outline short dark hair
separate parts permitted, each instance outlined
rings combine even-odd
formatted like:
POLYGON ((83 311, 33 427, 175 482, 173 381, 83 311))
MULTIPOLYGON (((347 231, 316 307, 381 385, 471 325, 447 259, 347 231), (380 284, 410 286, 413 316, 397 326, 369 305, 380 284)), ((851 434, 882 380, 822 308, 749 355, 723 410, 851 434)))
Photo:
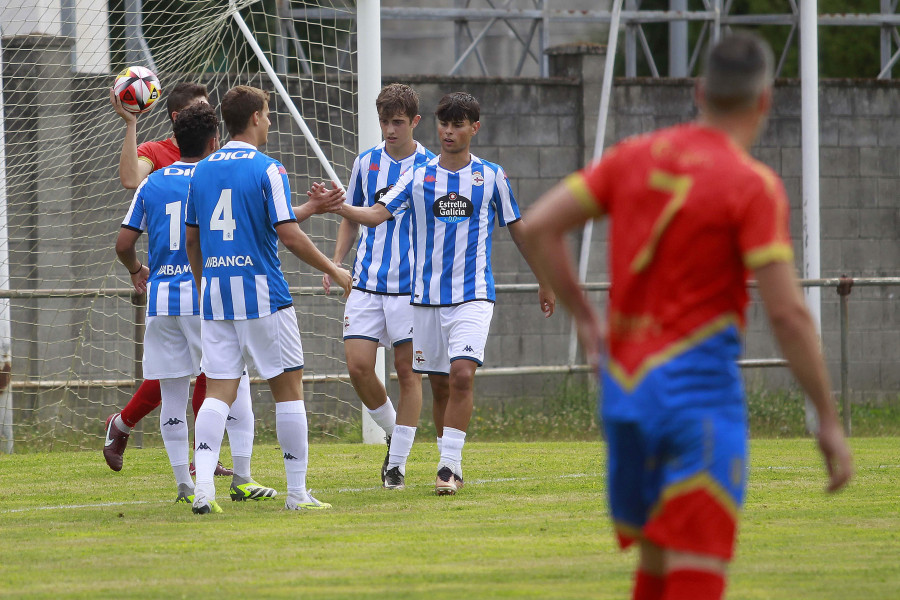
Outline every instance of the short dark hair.
POLYGON ((174 134, 180 150, 182 158, 194 158, 203 157, 208 141, 215 136, 218 130, 219 120, 214 109, 210 105, 201 103, 192 105, 179 112, 178 119, 173 123, 174 134))
POLYGON ((453 92, 445 95, 440 101, 434 113, 440 121, 449 122, 453 122, 462 121, 467 119, 472 123, 478 122, 480 118, 480 106, 476 98, 467 92, 453 92))
POLYGON ((208 102, 209 98, 208 91, 205 85, 188 82, 180 82, 168 93, 166 105, 168 115, 171 122, 174 122, 173 112, 179 112, 191 105, 199 98, 205 98, 208 102))
POLYGON ((376 100, 376 107, 379 117, 387 119, 396 115, 401 114, 407 116, 412 121, 418 114, 419 96, 410 86, 399 83, 391 83, 382 88, 376 100))
POLYGON ((269 92, 253 87, 239 84, 227 92, 222 100, 221 109, 224 122, 229 135, 233 138, 245 131, 253 114, 257 111, 261 112, 269 100, 269 92))
POLYGON ((707 108, 710 112, 723 114, 742 111, 752 107, 763 91, 772 85, 774 57, 770 46, 760 36, 747 32, 738 32, 725 37, 716 44, 708 54, 704 76, 704 94, 707 108))

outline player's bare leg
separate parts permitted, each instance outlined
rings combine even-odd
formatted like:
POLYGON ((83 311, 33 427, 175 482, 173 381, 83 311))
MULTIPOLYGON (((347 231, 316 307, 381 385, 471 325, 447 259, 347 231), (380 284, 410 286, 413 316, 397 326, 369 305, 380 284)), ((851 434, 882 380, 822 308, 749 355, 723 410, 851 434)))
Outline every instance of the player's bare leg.
POLYGON ((665 589, 667 598, 699 600, 720 600, 724 595, 727 561, 718 557, 684 552, 667 549, 663 551, 665 570, 665 589))
POLYGON ((403 489, 405 485, 405 466, 414 441, 422 404, 421 375, 412 370, 413 354, 413 342, 405 342, 394 347, 394 364, 398 377, 400 393, 396 417, 396 422, 389 446, 384 473, 383 486, 388 489, 403 489))
POLYGON ((641 539, 639 561, 635 575, 632 600, 661 600, 665 587, 665 573, 664 554, 662 549, 648 541, 641 539))
POLYGON ((387 395, 386 389, 375 373, 376 356, 379 343, 365 339, 345 339, 345 354, 352 385, 375 423, 385 431, 385 438, 388 449, 381 467, 381 479, 384 484, 388 468, 390 444, 396 422, 396 413, 387 395))
POLYGON ((473 409, 474 387, 474 376, 478 365, 473 360, 459 359, 451 363, 448 379, 449 396, 443 418, 441 458, 439 463, 435 490, 440 495, 452 495, 463 486, 463 480, 461 464, 461 454, 473 409))
POLYGON ((330 504, 318 501, 309 494, 306 487, 306 479, 308 463, 308 424, 303 397, 302 369, 293 371, 288 371, 268 380, 271 392, 276 403, 276 428, 277 438, 283 454, 287 483, 287 497, 284 506, 290 510, 322 510, 331 508, 330 504))

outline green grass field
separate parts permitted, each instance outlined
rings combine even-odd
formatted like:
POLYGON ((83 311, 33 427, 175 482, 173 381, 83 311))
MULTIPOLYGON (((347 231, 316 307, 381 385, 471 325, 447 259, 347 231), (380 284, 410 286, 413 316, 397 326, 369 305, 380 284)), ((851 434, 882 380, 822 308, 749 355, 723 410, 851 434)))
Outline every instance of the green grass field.
MULTIPOLYGON (((620 553, 615 546, 604 500, 604 455, 600 442, 472 443, 464 449, 466 486, 455 498, 431 495, 437 453, 432 444, 416 443, 407 471, 408 489, 391 493, 376 486, 384 447, 355 444, 314 444, 311 449, 310 488, 336 508, 324 513, 284 512, 282 498, 254 503, 228 502, 225 479, 217 482, 224 515, 194 516, 187 505, 173 505, 175 490, 164 449, 128 449, 123 472, 110 472, 98 452, 0 455, 0 597, 55 598, 141 597, 145 598, 218 597, 301 598, 628 598, 634 553, 620 553)), ((727 596, 731 599, 887 599, 900 597, 900 442, 895 438, 852 439, 859 474, 849 489, 833 497, 823 494, 824 475, 811 439, 760 440, 752 443, 751 475, 738 552, 727 596)), ((282 462, 274 445, 257 446, 253 474, 261 482, 285 490, 282 462)))

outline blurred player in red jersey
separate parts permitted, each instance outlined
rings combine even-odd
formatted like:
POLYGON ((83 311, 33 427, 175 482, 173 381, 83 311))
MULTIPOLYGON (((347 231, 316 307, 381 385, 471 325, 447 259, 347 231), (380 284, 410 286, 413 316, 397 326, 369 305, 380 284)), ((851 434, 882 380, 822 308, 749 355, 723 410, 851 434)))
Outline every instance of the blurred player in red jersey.
POLYGON ((705 74, 695 90, 700 116, 697 122, 661 130, 617 144, 602 160, 568 177, 541 198, 528 216, 526 236, 538 265, 575 319, 580 341, 591 363, 599 365, 603 389, 602 415, 608 448, 608 484, 611 513, 621 547, 637 542, 641 548, 633 595, 636 600, 701 600, 722 598, 727 566, 733 552, 737 522, 745 491, 747 422, 741 376, 737 365, 747 302, 746 280, 752 271, 777 340, 792 371, 815 406, 819 419, 818 440, 829 478, 828 492, 843 487, 853 474, 852 459, 831 400, 830 384, 816 331, 796 279, 787 222, 789 205, 778 175, 747 154, 766 120, 772 101, 772 52, 763 41, 747 33, 724 38, 710 53, 705 74), (564 236, 589 218, 610 217, 610 291, 607 333, 579 286, 564 236))
MULTIPOLYGON (((112 88, 110 90, 110 101, 116 113, 126 122, 126 132, 120 156, 119 171, 120 181, 125 189, 135 189, 153 171, 169 166, 180 159, 180 150, 174 136, 163 140, 144 142, 138 146, 136 132, 138 115, 126 110, 112 88)), ((145 380, 123 410, 108 417, 105 426, 105 442, 103 453, 108 466, 116 472, 122 469, 124 452, 131 429, 142 419, 161 404, 160 383, 156 380, 145 380)), ((180 82, 168 94, 166 104, 167 114, 173 126, 178 112, 197 103, 210 104, 206 85, 180 82)), ((202 373, 196 380, 192 403, 195 418, 205 396, 206 378, 202 373)), ((219 465, 215 474, 222 476, 234 475, 231 470, 219 465)))

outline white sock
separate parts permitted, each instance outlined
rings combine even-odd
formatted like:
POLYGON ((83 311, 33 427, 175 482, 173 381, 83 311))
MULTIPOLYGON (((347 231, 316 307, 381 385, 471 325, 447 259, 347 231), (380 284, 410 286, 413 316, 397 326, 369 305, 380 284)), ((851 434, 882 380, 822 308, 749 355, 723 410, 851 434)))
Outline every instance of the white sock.
POLYGON ((254 437, 254 417, 251 398, 249 377, 245 373, 241 378, 237 392, 236 400, 232 406, 225 424, 231 450, 234 474, 245 479, 251 479, 250 458, 252 454, 254 437))
POLYGON ((283 453, 287 484, 288 495, 300 501, 307 501, 306 479, 308 460, 308 426, 304 400, 276 403, 276 431, 279 444, 283 453))
POLYGON ((389 458, 388 469, 399 467, 401 472, 405 475, 405 466, 414 441, 416 431, 416 427, 412 427, 400 425, 396 425, 392 437, 389 452, 389 458))
POLYGON ((191 477, 188 464, 172 466, 177 485, 185 484, 190 485, 192 489, 194 485, 193 479, 191 477))
POLYGON ((164 443, 176 480, 178 484, 192 483, 188 469, 189 455, 188 427, 186 421, 186 413, 190 383, 190 377, 175 378, 159 380, 162 402, 160 412, 160 430, 164 443))
POLYGON ((195 425, 195 446, 194 459, 196 471, 196 483, 195 492, 210 499, 215 499, 214 472, 218 461, 225 429, 225 424, 229 411, 229 406, 222 401, 215 398, 206 397, 198 413, 195 425))
POLYGON ((385 431, 386 435, 391 436, 394 430, 396 418, 396 413, 389 397, 385 403, 385 404, 374 410, 367 409, 368 413, 379 426, 385 431))
POLYGON ((440 462, 439 469, 443 466, 449 466, 455 474, 461 475, 461 453, 465 442, 466 432, 445 426, 443 431, 440 462))
POLYGON ((124 433, 131 433, 132 428, 127 426, 122 419, 121 412, 114 417, 113 421, 113 425, 119 430, 124 433))
POLYGON ((437 437, 436 439, 436 443, 439 455, 441 454, 442 450, 442 437, 437 437))

